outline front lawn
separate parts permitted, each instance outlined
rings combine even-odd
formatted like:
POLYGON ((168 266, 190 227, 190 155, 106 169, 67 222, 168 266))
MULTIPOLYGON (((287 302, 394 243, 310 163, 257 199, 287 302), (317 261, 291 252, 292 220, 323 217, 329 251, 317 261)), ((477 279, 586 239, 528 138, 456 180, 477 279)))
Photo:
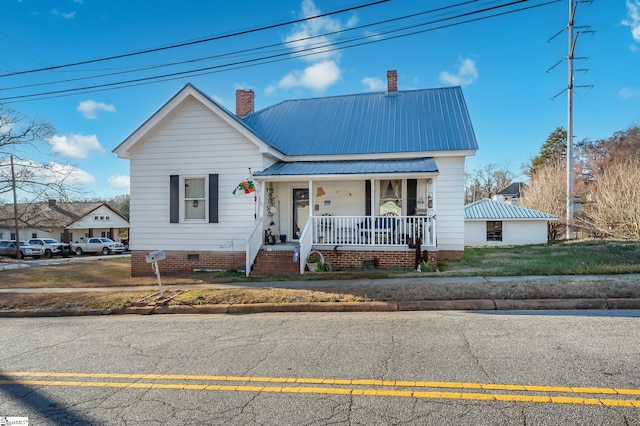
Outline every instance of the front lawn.
POLYGON ((546 245, 502 247, 474 247, 466 248, 461 262, 442 262, 441 268, 442 274, 450 276, 458 276, 463 273, 469 275, 515 276, 532 275, 578 275, 640 273, 640 242, 628 241, 587 240, 571 242, 562 242, 546 245))

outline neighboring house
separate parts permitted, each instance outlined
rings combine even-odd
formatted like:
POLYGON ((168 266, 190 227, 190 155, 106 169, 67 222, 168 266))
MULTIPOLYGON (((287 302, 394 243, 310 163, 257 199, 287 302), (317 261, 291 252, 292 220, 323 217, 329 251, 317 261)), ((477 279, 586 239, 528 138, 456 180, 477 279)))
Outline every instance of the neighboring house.
MULTIPOLYGON (((29 203, 18 203, 18 210, 19 236, 21 241, 26 241, 32 238, 53 238, 65 243, 79 242, 88 237, 106 237, 118 241, 120 234, 128 234, 129 223, 128 219, 117 212, 106 203, 92 202, 60 202, 52 199, 47 202, 29 203)), ((0 205, 0 239, 15 239, 14 214, 13 204, 0 205)))
POLYGON ((166 272, 190 271, 195 268, 238 269, 263 274, 304 271, 308 252, 318 249, 335 269, 361 267, 365 261, 373 261, 381 267, 414 267, 417 238, 433 263, 438 258, 460 258, 464 248, 464 168, 466 156, 474 155, 478 147, 461 87, 398 91, 396 71, 388 71, 388 91, 382 92, 285 101, 254 113, 254 91, 237 90, 235 115, 189 84, 182 89, 114 150, 118 157, 130 160, 131 190, 132 276, 148 274, 151 270, 145 262, 145 253, 163 249, 167 257, 160 266, 166 272), (270 233, 278 244, 264 246, 270 233))
POLYGON ((496 201, 507 203, 515 205, 518 205, 522 194, 523 189, 525 188, 525 184, 522 182, 514 182, 502 190, 496 193, 492 198, 496 201))
POLYGON ((465 206, 464 210, 465 220, 465 246, 495 246, 544 244, 548 242, 548 220, 558 220, 557 216, 489 199, 483 199, 465 206))

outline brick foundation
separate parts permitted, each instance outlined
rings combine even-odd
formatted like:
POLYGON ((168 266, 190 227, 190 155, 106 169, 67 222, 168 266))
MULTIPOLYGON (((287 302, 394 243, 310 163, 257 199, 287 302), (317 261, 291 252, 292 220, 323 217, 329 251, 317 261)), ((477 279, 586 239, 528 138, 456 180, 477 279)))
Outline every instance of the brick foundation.
MULTIPOLYGON (((160 269, 161 273, 173 273, 190 272, 195 269, 204 269, 225 270, 236 269, 243 270, 245 261, 245 252, 225 252, 195 251, 165 251, 166 259, 159 262, 160 269)), ((132 251, 131 256, 131 276, 134 277, 155 275, 150 264, 146 263, 146 251, 132 251)))
MULTIPOLYGON (((391 269, 395 267, 410 269, 415 267, 416 254, 414 250, 364 250, 342 249, 326 250, 320 249, 326 261, 330 261, 333 269, 337 271, 363 267, 365 261, 371 261, 374 267, 382 269, 391 269)), ((159 263, 161 273, 177 273, 190 272, 196 269, 228 270, 232 269, 243 270, 245 261, 245 252, 165 251, 167 258, 159 263)), ((299 262, 292 262, 292 251, 278 251, 268 252, 264 251, 256 260, 252 275, 273 276, 296 273, 299 269, 299 262)), ((131 277, 154 276, 151 265, 145 262, 146 251, 131 251, 131 277)), ((427 263, 436 270, 438 259, 460 260, 462 256, 462 251, 435 251, 427 251, 427 263)))
MULTIPOLYGON (((353 268, 362 268, 365 263, 373 262, 372 267, 383 269, 391 269, 395 267, 400 267, 406 269, 411 269, 415 267, 416 258, 416 254, 414 250, 381 251, 379 250, 351 250, 347 249, 343 250, 319 250, 323 255, 326 261, 331 262, 333 270, 345 270, 353 268)), ((427 253, 428 262, 435 270, 437 267, 438 255, 438 251, 431 251, 427 253)))

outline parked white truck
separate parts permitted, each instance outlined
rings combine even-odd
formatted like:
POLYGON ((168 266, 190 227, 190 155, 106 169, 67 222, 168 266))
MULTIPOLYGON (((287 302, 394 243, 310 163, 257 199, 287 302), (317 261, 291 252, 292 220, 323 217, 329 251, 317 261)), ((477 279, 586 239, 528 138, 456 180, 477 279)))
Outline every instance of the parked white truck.
POLYGON ((35 245, 42 246, 44 251, 43 255, 45 258, 49 258, 59 255, 65 257, 69 257, 71 252, 71 248, 69 244, 60 242, 54 239, 50 238, 32 238, 27 242, 31 245, 35 245))
POLYGON ((96 238, 92 237, 82 242, 73 242, 71 245, 71 250, 77 255, 81 255, 84 253, 101 253, 105 255, 124 252, 124 245, 118 242, 116 242, 108 238, 96 238))

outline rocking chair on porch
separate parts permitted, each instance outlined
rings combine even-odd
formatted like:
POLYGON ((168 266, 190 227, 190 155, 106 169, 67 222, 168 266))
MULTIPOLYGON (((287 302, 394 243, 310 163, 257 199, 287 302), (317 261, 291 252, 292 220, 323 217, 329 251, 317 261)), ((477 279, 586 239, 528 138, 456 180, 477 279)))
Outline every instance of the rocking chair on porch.
POLYGON ((395 216, 376 217, 372 224, 371 218, 366 219, 358 225, 360 234, 364 241, 370 242, 374 244, 391 244, 395 242, 394 236, 398 220, 395 216))

